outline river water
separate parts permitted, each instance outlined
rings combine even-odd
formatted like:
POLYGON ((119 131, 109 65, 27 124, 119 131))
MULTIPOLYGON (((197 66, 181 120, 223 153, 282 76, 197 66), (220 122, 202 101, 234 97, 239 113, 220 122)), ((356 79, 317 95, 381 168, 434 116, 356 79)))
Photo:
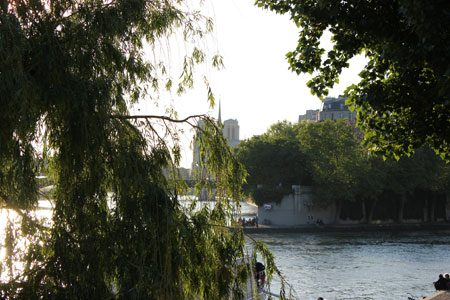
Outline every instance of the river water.
MULTIPOLYGON (((251 237, 265 242, 275 256, 277 266, 295 291, 296 299, 307 300, 315 300, 320 296, 327 300, 407 300, 409 295, 418 300, 434 293, 433 281, 437 280, 438 274, 450 272, 450 230, 441 231, 379 232, 312 233, 266 234, 252 234, 251 237)), ((256 207, 242 203, 241 214, 248 219, 256 214, 256 207)), ((278 292, 280 286, 279 281, 274 279, 272 283, 272 292, 278 292)), ((5 212, 1 212, 0 217, 1 234, 5 226, 5 212)), ((38 213, 49 215, 52 210, 42 210, 38 213)), ((3 260, 5 253, 0 246, 0 259, 3 260)))
MULTIPOLYGON (((383 232, 309 233, 269 234, 254 234, 250 236, 266 243, 275 256, 277 265, 296 292, 297 299, 308 300, 315 300, 320 296, 327 300, 337 300, 350 299, 354 300, 373 299, 407 300, 409 296, 419 300, 423 296, 429 296, 435 292, 432 282, 437 279, 439 273, 450 273, 450 231, 383 232)), ((274 281, 272 288, 273 293, 279 291, 279 282, 274 281)))

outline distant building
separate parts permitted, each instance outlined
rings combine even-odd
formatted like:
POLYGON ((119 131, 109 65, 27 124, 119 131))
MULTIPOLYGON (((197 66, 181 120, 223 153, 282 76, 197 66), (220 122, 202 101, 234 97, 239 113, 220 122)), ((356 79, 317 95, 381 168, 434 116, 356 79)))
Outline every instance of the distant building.
POLYGON ((233 147, 237 145, 240 142, 239 137, 239 125, 237 119, 229 119, 225 121, 224 122, 223 133, 227 140, 230 146, 233 147))
POLYGON ((181 167, 179 167, 178 170, 180 177, 185 180, 189 180, 191 178, 190 169, 185 168, 181 167))
POLYGON ((323 100, 322 106, 320 110, 307 110, 305 115, 299 115, 299 121, 306 121, 313 122, 318 121, 333 120, 342 119, 349 120, 352 125, 356 122, 356 111, 351 112, 345 102, 347 98, 339 96, 340 97, 328 97, 323 100))
POLYGON ((310 224, 316 224, 319 220, 325 224, 335 223, 334 220, 336 209, 334 205, 332 205, 327 208, 322 208, 314 206, 312 200, 312 188, 307 186, 293 185, 291 194, 284 197, 280 203, 270 202, 258 207, 258 216, 260 224, 265 224, 279 226, 294 226, 310 224))
MULTIPOLYGON (((191 170, 197 170, 197 169, 200 164, 199 165, 200 157, 200 149, 198 143, 195 141, 193 144, 193 159, 192 163, 191 170)), ((200 129, 204 129, 205 128, 204 121, 200 119, 197 125, 200 129)), ((201 130, 198 129, 196 133, 196 136, 198 133, 199 135, 201 130)))
POLYGON ((299 115, 299 121, 310 121, 315 122, 313 121, 318 121, 318 117, 319 111, 318 109, 314 110, 306 110, 306 114, 302 115, 299 115))
POLYGON ((351 112, 345 102, 348 98, 340 97, 328 97, 323 100, 322 109, 319 111, 318 118, 319 121, 332 120, 342 119, 351 120, 356 120, 356 111, 351 112))
MULTIPOLYGON (((223 122, 223 127, 222 131, 224 136, 228 142, 231 147, 235 147, 240 141, 239 137, 239 133, 240 127, 237 119, 228 119, 223 122)), ((193 155, 192 170, 199 166, 200 156, 199 145, 195 142, 193 146, 193 155)), ((218 120, 221 124, 221 104, 219 101, 219 107, 218 120)), ((204 124, 203 120, 199 120, 198 127, 203 129, 205 125, 204 124)))
MULTIPOLYGON (((239 125, 237 119, 231 119, 224 121, 222 131, 224 136, 227 140, 230 146, 233 147, 237 145, 240 142, 239 137, 239 125)), ((201 167, 202 164, 200 163, 201 159, 200 150, 198 143, 194 140, 193 147, 193 159, 191 167, 191 172, 190 177, 193 178, 197 175, 203 178, 212 179, 211 175, 207 171, 206 167, 201 167)), ((208 199, 211 200, 215 199, 215 193, 213 190, 212 194, 208 189, 204 188, 198 195, 199 199, 204 200, 208 199)), ((201 129, 205 129, 205 124, 203 120, 199 120, 197 125, 200 129, 197 130, 196 135, 201 135, 201 129)), ((218 120, 221 124, 221 118, 220 105, 219 107, 219 118, 218 120)), ((202 158, 207 161, 208 157, 202 158)))

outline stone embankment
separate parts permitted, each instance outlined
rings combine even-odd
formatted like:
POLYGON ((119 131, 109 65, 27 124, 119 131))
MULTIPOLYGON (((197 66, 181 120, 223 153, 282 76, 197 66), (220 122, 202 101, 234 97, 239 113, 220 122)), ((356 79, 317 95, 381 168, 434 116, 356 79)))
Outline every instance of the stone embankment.
POLYGON ((426 230, 450 230, 450 223, 444 222, 442 223, 422 223, 388 224, 373 224, 329 225, 302 225, 290 227, 285 226, 259 225, 259 227, 249 226, 244 227, 244 232, 249 234, 264 233, 295 233, 310 232, 314 233, 319 232, 347 232, 370 231, 403 231, 426 230))
POLYGON ((450 300, 450 291, 440 291, 433 295, 425 298, 424 300, 450 300))

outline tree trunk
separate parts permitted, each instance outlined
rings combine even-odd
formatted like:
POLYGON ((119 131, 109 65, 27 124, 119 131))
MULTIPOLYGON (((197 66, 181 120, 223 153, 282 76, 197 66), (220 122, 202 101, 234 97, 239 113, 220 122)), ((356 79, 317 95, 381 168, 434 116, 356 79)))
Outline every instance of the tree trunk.
POLYGON ((360 223, 364 223, 363 224, 367 223, 367 215, 366 206, 366 202, 367 201, 363 200, 361 202, 362 215, 362 219, 361 217, 360 223))
POLYGON ((435 222, 436 220, 435 210, 436 206, 436 195, 433 193, 431 196, 431 205, 429 213, 431 222, 435 222))
POLYGON ((423 222, 428 222, 428 218, 429 212, 428 213, 429 202, 427 197, 426 196, 424 200, 423 211, 423 222))
POLYGON ((340 219, 340 217, 342 206, 342 200, 337 200, 335 201, 336 209, 334 220, 334 224, 338 224, 340 219))
POLYGON ((407 194, 405 193, 403 193, 400 198, 399 202, 398 215, 398 223, 403 223, 404 206, 406 202, 407 196, 407 194))
POLYGON ((450 193, 446 192, 445 191, 445 196, 446 200, 445 205, 445 220, 448 221, 450 216, 450 193))
POLYGON ((377 200, 373 200, 373 201, 370 206, 368 217, 367 223, 370 224, 372 223, 374 211, 376 206, 377 200))

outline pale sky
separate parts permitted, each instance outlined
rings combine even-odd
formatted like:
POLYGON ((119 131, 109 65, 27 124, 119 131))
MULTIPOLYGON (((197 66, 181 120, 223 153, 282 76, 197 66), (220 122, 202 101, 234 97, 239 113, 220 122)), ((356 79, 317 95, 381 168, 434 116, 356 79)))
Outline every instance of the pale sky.
MULTIPOLYGON (((213 44, 207 47, 214 52, 216 48, 224 58, 225 69, 218 71, 211 69, 206 72, 216 97, 216 102, 221 101, 222 120, 231 119, 237 119, 240 127, 240 140, 247 139, 265 132, 273 124, 279 121, 285 120, 296 122, 300 114, 304 114, 307 109, 320 109, 321 102, 316 96, 312 96, 305 83, 312 77, 308 74, 298 76, 288 69, 288 63, 285 57, 286 53, 295 49, 297 43, 299 30, 290 19, 288 15, 278 15, 271 11, 264 10, 254 5, 254 0, 208 0, 204 9, 206 13, 214 19, 215 29, 213 44)), ((217 118, 218 104, 214 110, 210 110, 206 100, 206 92, 202 81, 197 80, 194 90, 179 97, 175 95, 173 101, 181 119, 188 115, 208 113, 217 118)), ((348 85, 359 82, 358 74, 363 65, 364 58, 356 58, 349 69, 341 75, 340 84, 330 91, 329 96, 337 96, 342 93, 348 85)), ((192 158, 189 149, 184 149, 185 156, 183 165, 189 167, 192 158)), ((325 47, 331 47, 329 40, 324 39, 325 47)))

